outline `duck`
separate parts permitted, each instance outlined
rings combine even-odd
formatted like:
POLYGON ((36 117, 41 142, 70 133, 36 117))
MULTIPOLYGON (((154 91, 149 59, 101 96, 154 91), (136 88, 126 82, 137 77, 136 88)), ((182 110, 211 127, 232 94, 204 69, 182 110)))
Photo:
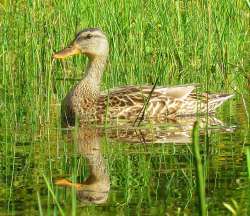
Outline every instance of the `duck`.
POLYGON ((63 100, 61 106, 61 112, 62 124, 65 126, 74 126, 78 120, 83 125, 90 122, 104 122, 114 120, 125 120, 134 122, 140 118, 140 120, 147 119, 173 119, 177 117, 186 116, 210 114, 215 113, 216 109, 233 96, 233 94, 222 94, 196 93, 195 90, 198 84, 190 84, 165 87, 166 86, 146 85, 137 86, 135 85, 129 85, 115 88, 104 91, 101 91, 101 83, 104 70, 107 63, 109 52, 109 44, 107 35, 100 28, 88 28, 77 33, 74 40, 65 48, 53 54, 53 59, 62 60, 74 55, 81 54, 87 56, 88 61, 83 78, 71 89, 63 100))

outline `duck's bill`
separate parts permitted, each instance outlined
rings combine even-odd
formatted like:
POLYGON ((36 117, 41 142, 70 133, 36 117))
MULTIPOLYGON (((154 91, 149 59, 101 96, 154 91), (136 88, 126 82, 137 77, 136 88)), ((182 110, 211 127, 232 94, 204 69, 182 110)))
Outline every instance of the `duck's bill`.
POLYGON ((73 46, 69 46, 71 47, 68 47, 58 52, 54 53, 53 58, 58 59, 63 59, 68 57, 71 56, 75 55, 80 53, 80 50, 77 48, 73 46))
POLYGON ((70 181, 66 179, 59 179, 55 181, 55 184, 59 186, 69 187, 73 187, 77 189, 77 190, 81 189, 83 185, 79 183, 73 183, 70 181))

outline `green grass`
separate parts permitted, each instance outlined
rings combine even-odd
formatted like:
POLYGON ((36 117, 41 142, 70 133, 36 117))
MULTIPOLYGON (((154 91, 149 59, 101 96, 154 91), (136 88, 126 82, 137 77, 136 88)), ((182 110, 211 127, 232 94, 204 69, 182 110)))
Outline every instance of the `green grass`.
POLYGON ((246 150, 247 163, 248 173, 248 177, 250 180, 250 148, 249 146, 246 150))
POLYGON ((202 216, 208 215, 207 214, 207 210, 206 199, 205 188, 206 188, 205 184, 203 168, 201 156, 200 152, 199 131, 199 123, 197 120, 194 124, 193 130, 192 133, 192 140, 194 159, 195 159, 194 162, 196 177, 196 181, 197 195, 199 202, 199 214, 202 216))
MULTIPOLYGON (((22 0, 14 1, 0 0, 0 158, 0 208, 9 214, 19 213, 39 215, 79 214, 79 209, 74 190, 60 190, 52 185, 52 178, 59 176, 69 176, 73 181, 77 178, 84 179, 88 173, 85 161, 75 153, 75 143, 67 144, 61 136, 60 123, 60 104, 62 99, 73 85, 83 76, 83 71, 87 59, 81 55, 62 62, 52 60, 52 54, 67 45, 81 29, 89 27, 99 27, 107 34, 110 44, 110 54, 107 67, 103 77, 102 89, 129 84, 153 84, 159 76, 158 85, 171 85, 191 83, 201 83, 200 91, 232 92, 236 94, 236 103, 230 103, 221 110, 220 115, 226 122, 239 126, 237 131, 232 135, 218 134, 214 132, 200 139, 201 147, 205 159, 203 166, 207 190, 212 191, 208 196, 207 203, 209 213, 227 212, 222 202, 230 203, 230 198, 235 198, 242 212, 246 212, 244 204, 247 196, 244 192, 245 184, 243 173, 249 170, 249 155, 247 163, 242 161, 245 145, 249 145, 249 88, 250 84, 249 67, 249 7, 246 1, 240 0, 180 1, 168 0, 137 1, 127 0, 117 1, 43 0, 22 0), (224 185, 232 190, 223 190, 224 185)), ((92 206, 83 209, 86 215, 94 215, 106 211, 121 214, 142 213, 143 209, 150 214, 170 212, 171 215, 197 213, 194 198, 195 189, 193 156, 190 145, 163 145, 135 146, 112 141, 107 138, 103 141, 104 155, 108 160, 113 192, 110 198, 110 205, 98 207, 92 206)))

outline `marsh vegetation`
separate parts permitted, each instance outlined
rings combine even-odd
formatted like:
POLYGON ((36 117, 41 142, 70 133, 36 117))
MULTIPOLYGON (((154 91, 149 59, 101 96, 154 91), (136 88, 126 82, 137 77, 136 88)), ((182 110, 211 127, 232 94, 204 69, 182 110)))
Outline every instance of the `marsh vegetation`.
POLYGON ((250 191, 249 185, 250 167, 250 145, 249 115, 250 111, 249 40, 249 1, 214 1, 133 1, 129 0, 115 1, 62 1, 34 0, 2 1, 0 3, 0 98, 0 212, 4 215, 177 215, 198 215, 202 206, 209 215, 249 215, 250 191), (87 59, 81 55, 61 62, 52 60, 52 54, 70 41, 78 31, 87 27, 99 27, 108 35, 110 46, 110 53, 102 84, 102 89, 109 89, 117 86, 133 84, 153 84, 159 76, 158 85, 172 85, 192 83, 200 83, 197 92, 222 92, 235 94, 234 99, 226 102, 216 115, 217 121, 200 119, 200 129, 192 131, 195 120, 186 120, 180 119, 155 125, 145 122, 138 127, 115 127, 108 125, 82 130, 76 127, 70 130, 61 128, 60 115, 60 105, 62 100, 72 86, 82 78, 87 59), (84 190, 80 191, 84 182, 90 187, 106 188, 93 194, 87 194, 84 190), (97 147, 93 153, 84 140, 94 143, 97 147), (56 179, 65 179, 63 188, 56 179), (199 150, 194 148, 194 143, 199 146, 199 150), (98 180, 103 175, 104 182, 98 180), (95 163, 99 163, 99 171, 95 163))

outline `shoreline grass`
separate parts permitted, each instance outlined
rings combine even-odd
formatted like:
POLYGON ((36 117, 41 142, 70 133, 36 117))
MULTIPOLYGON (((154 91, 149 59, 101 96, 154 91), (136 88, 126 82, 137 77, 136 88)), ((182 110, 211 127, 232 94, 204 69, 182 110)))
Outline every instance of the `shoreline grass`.
MULTIPOLYGON (((164 0, 140 1, 125 0, 117 1, 92 1, 26 0, 14 1, 0 0, 0 60, 0 187, 0 206, 9 214, 21 213, 28 214, 55 214, 72 212, 76 214, 78 206, 74 191, 52 191, 50 180, 45 176, 64 175, 74 172, 71 177, 76 178, 76 165, 79 159, 71 153, 73 147, 63 142, 60 133, 60 103, 71 87, 83 76, 86 58, 81 56, 75 57, 62 62, 54 62, 51 57, 53 53, 67 44, 79 30, 88 27, 99 27, 107 34, 110 44, 110 53, 106 70, 103 77, 102 90, 122 85, 133 84, 153 84, 158 76, 158 85, 172 85, 194 83, 202 83, 198 91, 225 92, 234 92, 237 98, 221 109, 220 115, 225 120, 239 127, 234 135, 209 133, 209 146, 206 146, 209 167, 206 171, 207 186, 210 193, 207 202, 209 213, 224 212, 220 197, 225 195, 239 197, 239 191, 244 190, 244 176, 249 168, 249 150, 247 158, 248 163, 242 163, 244 146, 249 144, 249 119, 250 107, 249 88, 250 84, 249 69, 249 7, 246 1, 237 0, 233 1, 222 0, 198 1, 164 0), (69 211, 66 205, 60 208, 61 200, 70 206, 69 211), (220 189, 224 185, 233 191, 220 189), (50 205, 53 201, 57 202, 55 207, 50 205), (65 144, 61 153, 61 144, 65 144)), ((163 213, 168 210, 172 214, 178 213, 191 214, 195 206, 192 195, 194 191, 192 152, 190 145, 132 146, 108 141, 103 145, 106 150, 105 155, 109 160, 109 165, 112 181, 111 205, 107 206, 86 208, 86 214, 94 215, 103 211, 115 211, 119 214, 130 214, 134 209, 140 213, 144 207, 149 214, 157 214, 158 209, 163 213)), ((204 136, 199 143, 204 143, 204 136)))

